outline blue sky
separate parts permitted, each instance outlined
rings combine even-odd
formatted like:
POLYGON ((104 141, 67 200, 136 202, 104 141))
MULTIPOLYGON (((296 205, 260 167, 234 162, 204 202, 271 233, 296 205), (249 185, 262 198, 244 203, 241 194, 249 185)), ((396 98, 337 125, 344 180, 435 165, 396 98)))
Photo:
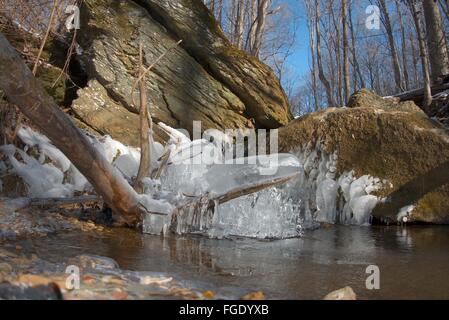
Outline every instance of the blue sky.
POLYGON ((298 29, 297 28, 296 40, 295 44, 293 48, 293 54, 289 58, 289 64, 292 69, 297 77, 299 77, 303 75, 309 71, 309 40, 308 31, 306 23, 306 17, 303 5, 301 0, 285 0, 288 4, 294 16, 297 17, 298 29))

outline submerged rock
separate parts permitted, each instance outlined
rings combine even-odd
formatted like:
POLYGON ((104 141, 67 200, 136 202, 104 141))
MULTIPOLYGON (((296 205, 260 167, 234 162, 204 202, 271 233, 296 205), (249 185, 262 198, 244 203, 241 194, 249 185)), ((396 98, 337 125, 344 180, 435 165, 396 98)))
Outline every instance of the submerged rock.
MULTIPOLYGON (((84 254, 73 258, 68 258, 58 255, 57 263, 46 261, 44 257, 35 255, 33 246, 20 249, 9 249, 14 246, 14 242, 7 243, 9 250, 0 248, 0 299, 29 299, 102 300, 148 299, 222 299, 237 298, 214 292, 206 292, 202 283, 183 279, 163 273, 147 271, 133 271, 120 268, 117 262, 110 258, 101 256, 84 254), (80 277, 74 281, 76 275, 80 277), (30 254, 32 258, 27 258, 30 254)), ((43 254, 55 255, 51 248, 43 254)), ((261 299, 261 295, 256 295, 254 299, 261 299)))
POLYGON ((355 293, 351 287, 347 286, 347 287, 333 291, 324 297, 323 300, 356 300, 357 298, 355 293))
POLYGON ((309 191, 300 190, 305 208, 315 215, 325 208, 327 213, 333 210, 331 222, 347 222, 359 224, 355 216, 370 214, 384 222, 403 222, 403 212, 408 211, 406 222, 449 223, 449 137, 446 131, 411 102, 401 103, 394 99, 384 99, 364 90, 352 96, 348 108, 333 108, 310 114, 293 121, 279 132, 281 152, 293 152, 304 162, 305 184, 301 186, 309 191), (320 186, 325 187, 324 197, 319 195, 320 186), (411 205, 414 210, 400 210, 411 205))
POLYGON ((47 285, 42 285, 31 287, 27 287, 14 285, 7 283, 0 283, 0 300, 62 300, 63 298, 61 292, 59 288, 56 284, 52 283, 47 285))

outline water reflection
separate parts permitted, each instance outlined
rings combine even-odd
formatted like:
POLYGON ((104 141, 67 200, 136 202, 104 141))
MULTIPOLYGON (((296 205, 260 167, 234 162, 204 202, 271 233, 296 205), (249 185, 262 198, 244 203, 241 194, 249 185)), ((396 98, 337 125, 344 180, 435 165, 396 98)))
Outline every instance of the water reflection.
POLYGON ((60 235, 27 242, 28 249, 37 252, 41 257, 56 260, 84 253, 96 254, 111 257, 124 269, 170 273, 181 279, 198 283, 205 288, 218 291, 235 290, 262 290, 271 298, 304 298, 319 299, 330 291, 348 285, 352 286, 360 298, 449 298, 449 278, 447 274, 449 267, 449 227, 396 227, 355 227, 331 226, 306 233, 302 238, 277 241, 260 241, 247 239, 217 240, 190 236, 164 238, 140 234, 131 230, 118 230, 113 233, 98 236, 82 233, 60 235), (379 266, 381 273, 381 290, 371 291, 365 289, 366 267, 372 264, 379 266))

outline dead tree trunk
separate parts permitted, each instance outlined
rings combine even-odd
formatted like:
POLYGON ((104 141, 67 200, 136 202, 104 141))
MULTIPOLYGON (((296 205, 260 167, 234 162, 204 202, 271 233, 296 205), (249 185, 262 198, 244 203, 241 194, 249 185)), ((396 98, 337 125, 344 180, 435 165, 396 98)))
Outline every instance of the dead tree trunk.
POLYGON ((140 137, 141 157, 138 172, 134 186, 135 190, 139 193, 143 193, 144 189, 143 183, 143 179, 150 176, 151 170, 151 146, 150 141, 152 134, 152 120, 148 108, 146 88, 143 61, 143 49, 142 44, 140 44, 139 53, 139 78, 143 78, 139 81, 140 101, 140 137))
POLYGON ((9 101, 17 106, 25 116, 31 120, 35 126, 51 140, 71 161, 93 186, 98 194, 102 196, 105 202, 115 212, 125 219, 126 223, 133 226, 140 221, 141 215, 148 212, 139 202, 138 195, 120 174, 90 142, 87 138, 58 107, 51 97, 47 94, 21 58, 1 33, 0 35, 0 86, 9 101))

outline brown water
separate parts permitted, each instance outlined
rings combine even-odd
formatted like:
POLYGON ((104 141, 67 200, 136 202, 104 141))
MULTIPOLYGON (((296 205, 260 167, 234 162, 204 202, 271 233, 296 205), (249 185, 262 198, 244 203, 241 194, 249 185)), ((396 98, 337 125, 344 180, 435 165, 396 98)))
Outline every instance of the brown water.
POLYGON ((163 238, 140 234, 131 230, 119 230, 113 235, 94 236, 88 233, 70 233, 22 242, 25 249, 37 253, 39 257, 55 262, 80 254, 93 254, 106 256, 115 259, 123 269, 169 273, 187 284, 203 290, 209 289, 231 297, 238 297, 241 292, 262 290, 270 299, 320 299, 330 291, 350 285, 361 299, 449 299, 449 227, 426 226, 406 227, 356 227, 335 226, 306 232, 303 238, 273 241, 261 241, 245 239, 215 240, 192 236, 163 238), (380 290, 366 290, 366 267, 373 264, 380 268, 380 290))

